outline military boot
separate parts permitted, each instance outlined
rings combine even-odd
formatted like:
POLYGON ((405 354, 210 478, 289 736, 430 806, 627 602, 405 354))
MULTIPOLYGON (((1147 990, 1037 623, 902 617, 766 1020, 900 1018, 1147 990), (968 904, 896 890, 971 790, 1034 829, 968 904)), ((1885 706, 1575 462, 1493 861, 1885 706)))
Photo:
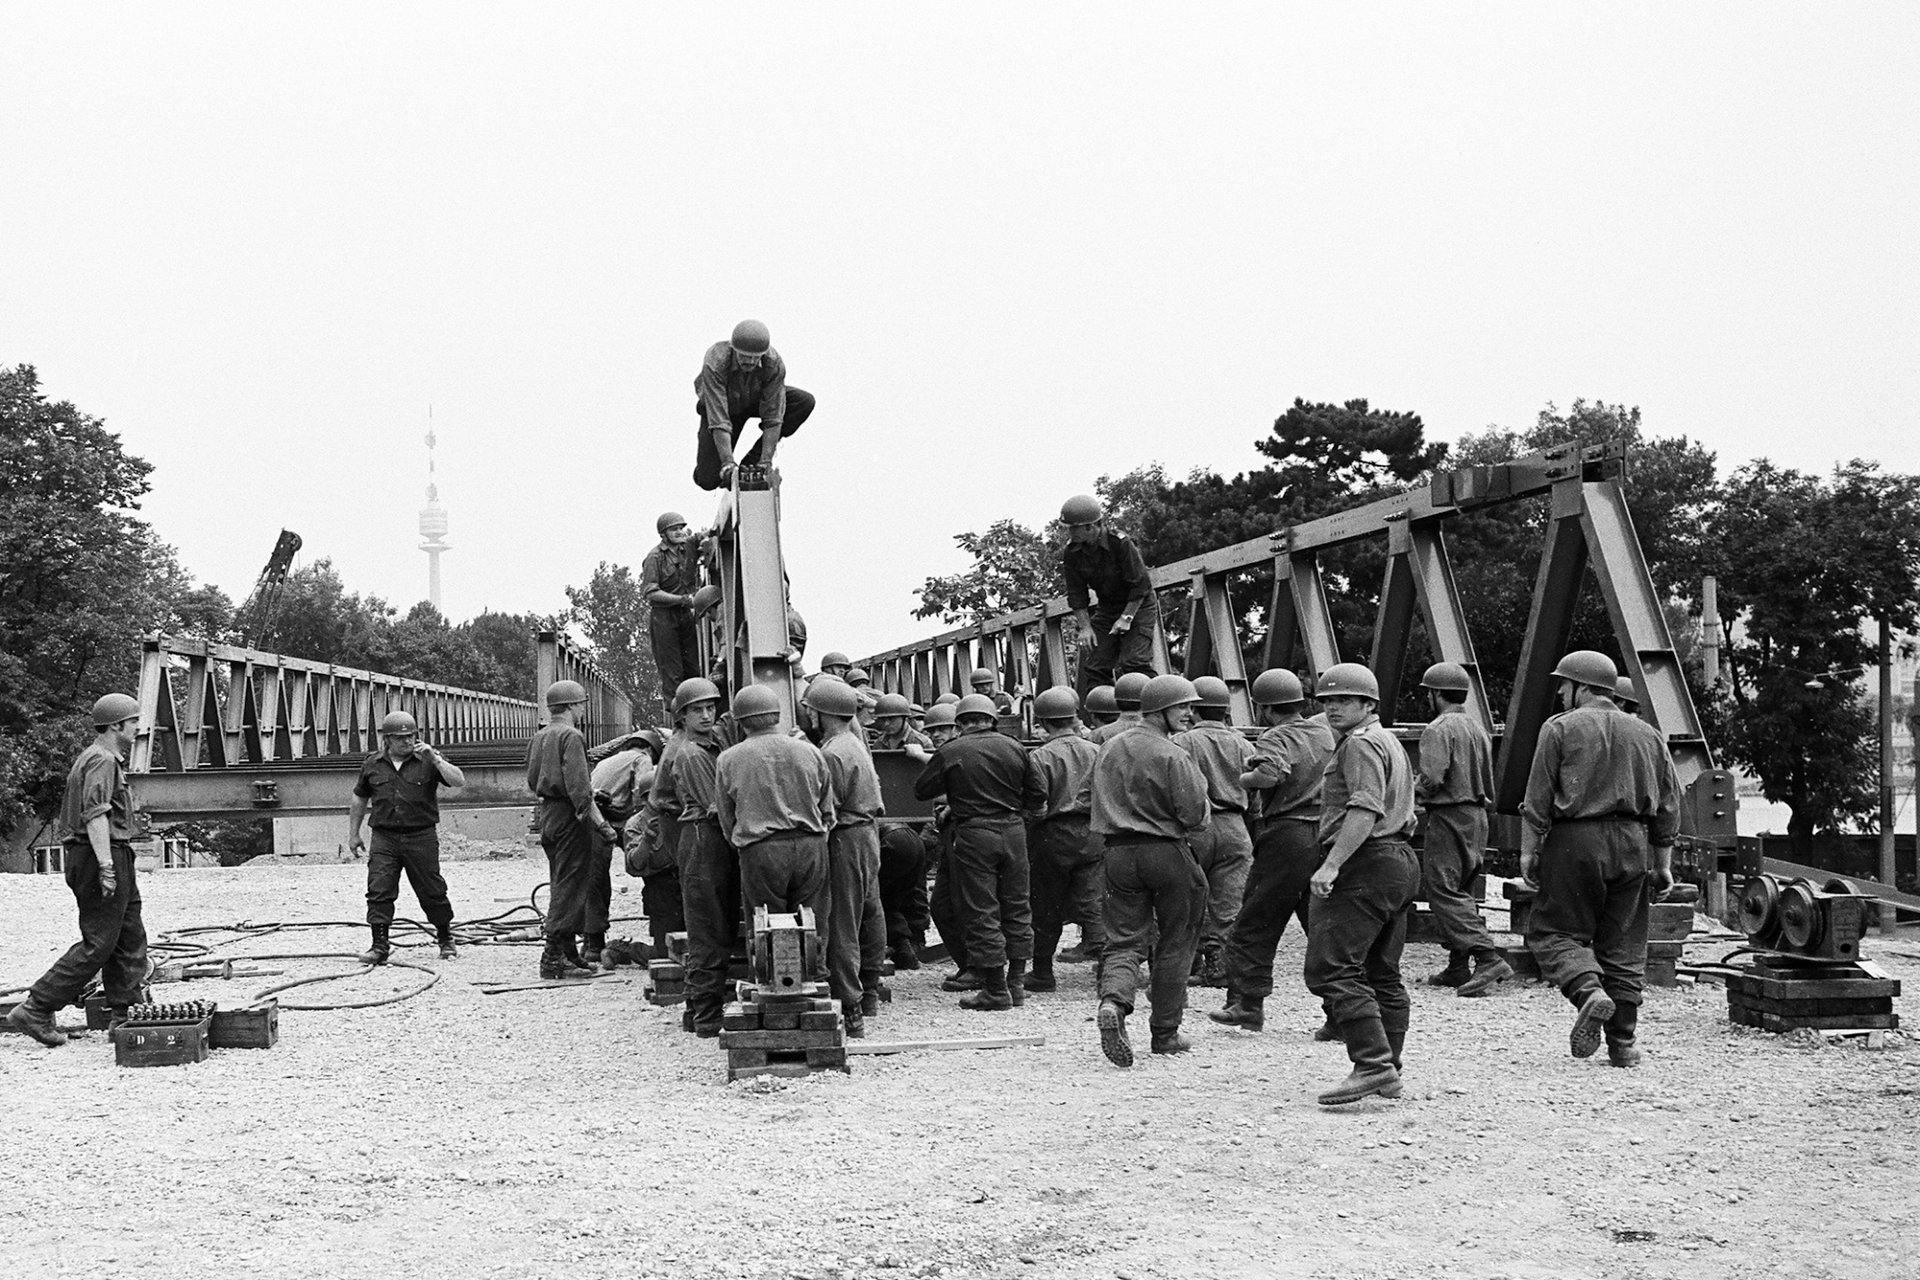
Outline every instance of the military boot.
POLYGON ((581 952, 581 962, 590 969, 599 969, 605 950, 605 934, 590 932, 582 935, 584 945, 581 952))
POLYGON ((1472 998, 1488 995, 1499 984, 1513 977, 1514 970, 1505 958, 1498 952, 1488 951, 1477 959, 1471 976, 1457 987, 1457 996, 1472 998))
POLYGON ((1191 1042, 1181 1034, 1176 1026, 1170 1029, 1152 1029, 1150 1049, 1153 1054, 1170 1055, 1191 1052, 1191 1042))
POLYGON ((1027 993, 1027 961, 1009 959, 1007 971, 1008 992, 1013 1005, 1017 1006, 1024 1005, 1027 993))
POLYGON ((857 1003, 857 1013, 862 1018, 878 1016, 880 1009, 880 992, 876 989, 863 991, 857 1003))
POLYGON ((542 980, 556 980, 565 978, 567 974, 566 964, 559 944, 558 935, 547 934, 539 964, 539 975, 542 980))
POLYGON ((1468 954, 1449 954, 1448 963, 1445 968, 1430 974, 1424 979, 1426 985, 1458 988, 1470 980, 1474 973, 1468 954))
POLYGON ((1125 1024, 1129 1012, 1116 1001, 1107 998, 1100 1003, 1096 1018, 1103 1054, 1117 1066, 1130 1068, 1135 1060, 1125 1024))
POLYGON ((67 1043, 69 1037, 54 1025, 54 1010, 46 1007, 36 996, 30 995, 10 1012, 6 1020, 12 1029, 33 1039, 47 1047, 58 1047, 67 1043))
POLYGON ((1024 988, 1030 992, 1051 992, 1057 989, 1057 980, 1051 956, 1044 959, 1036 956, 1029 971, 1024 977, 1024 988))
POLYGON ((1082 940, 1073 947, 1059 952, 1055 958, 1056 963, 1072 964, 1089 963, 1099 959, 1100 947, 1096 945, 1091 945, 1083 935, 1082 940))
POLYGON ((1636 1044, 1638 1005, 1619 1002, 1605 1028, 1605 1036, 1610 1064, 1616 1067, 1631 1068, 1639 1065, 1642 1055, 1636 1044))
POLYGON ((1402 1070, 1402 1055, 1407 1032, 1405 1028, 1398 1029, 1387 1029, 1385 1034, 1389 1045, 1392 1065, 1396 1071, 1402 1070))
POLYGON ((437 927, 437 938, 439 958, 443 960, 453 960, 458 958, 458 953, 450 924, 443 924, 437 927))
POLYGON ((999 1011, 1012 1009, 1014 1003, 1007 977, 1006 966, 1002 965, 975 966, 979 985, 977 990, 962 996, 958 1003, 961 1008, 979 1011, 999 1011))
POLYGON ((1601 989, 1595 988, 1576 1000, 1578 1011, 1569 1035, 1570 1054, 1578 1059, 1592 1056, 1601 1043, 1605 1027, 1616 1015, 1615 1002, 1601 989))
POLYGON ((580 974, 594 972, 596 967, 587 963, 578 949, 575 937, 571 934, 559 935, 562 961, 568 972, 562 976, 573 977, 580 974))
POLYGON ((922 965, 917 950, 911 938, 902 938, 891 948, 891 954, 896 970, 902 971, 919 969, 922 965))
POLYGON ((1392 1061, 1393 1050, 1379 1017, 1354 1019, 1342 1024, 1341 1030, 1353 1068, 1349 1075, 1336 1086, 1318 1095, 1317 1102, 1324 1106, 1337 1106, 1349 1104, 1370 1096, 1397 1098, 1403 1093, 1399 1074, 1392 1061))
POLYGON ((964 968, 942 980, 941 989, 948 992, 966 992, 975 991, 980 988, 980 980, 976 971, 964 968))
POLYGON ((367 950, 359 954, 357 958, 360 963, 370 965, 381 965, 387 963, 390 955, 389 925, 383 924, 369 925, 372 944, 367 950))
POLYGON ((1207 1016, 1212 1020, 1223 1025, 1236 1026, 1257 1032, 1264 1030, 1264 997, 1252 997, 1230 993, 1227 1003, 1222 1009, 1210 1011, 1207 1016))

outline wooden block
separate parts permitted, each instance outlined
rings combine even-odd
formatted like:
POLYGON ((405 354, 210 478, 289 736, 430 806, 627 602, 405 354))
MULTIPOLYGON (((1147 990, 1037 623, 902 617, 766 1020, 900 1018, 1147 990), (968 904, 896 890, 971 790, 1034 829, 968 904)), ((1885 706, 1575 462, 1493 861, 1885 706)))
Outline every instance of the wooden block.
POLYGON ((1656 903, 1650 907, 1648 938, 1652 941, 1675 941, 1687 939, 1692 932, 1694 913, 1691 904, 1678 904, 1656 903))
POLYGON ((649 973, 656 983, 664 981, 685 982, 685 968, 683 964, 670 961, 657 961, 649 966, 649 973))
POLYGON ((1535 905, 1532 900, 1516 900, 1511 903, 1509 918, 1509 931, 1523 937, 1530 931, 1531 915, 1535 905))
POLYGON ((1879 1015, 1893 1012, 1893 1001, 1887 998, 1804 1000, 1788 1000, 1754 999, 1729 992, 1729 1006, 1788 1017, 1803 1016, 1879 1015))
POLYGON ((827 1069, 845 1071, 850 1071, 847 1052, 844 1047, 832 1048, 811 1049, 807 1051, 806 1064, 811 1070, 820 1070, 827 1069))
POLYGON ((1678 985, 1677 962, 1672 959, 1650 957, 1645 963, 1645 979, 1649 984, 1659 987, 1672 987, 1678 985))
POLYGON ((1678 941, 1648 942, 1647 955, 1650 960, 1656 958, 1670 960, 1678 960, 1683 953, 1683 944, 1678 941))
POLYGON ((729 1067, 749 1067, 766 1065, 769 1059, 767 1052, 763 1049, 729 1048, 727 1051, 729 1067))
POLYGON ((797 1032, 801 1024, 802 1010, 787 1008, 762 1008, 762 1028, 769 1031, 780 1031, 797 1032))
POLYGON ((1900 1020, 1896 1014, 1830 1017, 1811 1016, 1787 1018, 1767 1013, 1757 1013, 1758 1025, 1770 1031, 1786 1031, 1805 1028, 1810 1029, 1864 1030, 1897 1028, 1900 1020))
POLYGON ((1857 977, 1828 979, 1760 977, 1749 975, 1737 975, 1729 979, 1728 989, 1746 995, 1765 999, 1891 998, 1900 995, 1899 980, 1857 977))
POLYGON ((842 1025, 841 1016, 837 1009, 824 1010, 811 1010, 802 1012, 800 1016, 800 1026, 803 1031, 818 1030, 840 1030, 842 1025))
POLYGON ((840 1047, 844 1042, 844 1034, 838 1029, 819 1030, 794 1030, 722 1031, 720 1038, 723 1046, 731 1052, 735 1049, 769 1051, 827 1049, 840 1047))
POLYGON ((791 1078, 803 1078, 813 1073, 811 1068, 805 1062, 768 1064, 756 1067, 728 1067, 728 1082, 765 1076, 791 1078))
POLYGON ((759 1006, 736 1002, 725 1005, 723 1009, 723 1029, 728 1032, 758 1030, 762 1027, 762 1013, 759 1006))
POLYGON ((685 931, 667 932, 665 942, 668 958, 673 961, 684 964, 688 953, 688 935, 685 931))
POLYGON ((664 1007, 684 1003, 685 997, 684 990, 663 991, 650 984, 644 988, 643 997, 647 1002, 659 1007, 664 1007))

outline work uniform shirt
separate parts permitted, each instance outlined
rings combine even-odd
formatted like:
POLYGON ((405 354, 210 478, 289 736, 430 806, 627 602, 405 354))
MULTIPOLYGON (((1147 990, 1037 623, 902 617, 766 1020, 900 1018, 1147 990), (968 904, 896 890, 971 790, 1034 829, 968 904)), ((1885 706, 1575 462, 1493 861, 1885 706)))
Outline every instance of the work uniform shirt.
POLYGON ((1439 713, 1422 731, 1419 743, 1419 767, 1416 788, 1417 801, 1426 808, 1466 804, 1486 806, 1494 798, 1491 738, 1479 723, 1461 709, 1439 713))
POLYGON ((1128 537, 1110 529, 1103 529, 1097 538, 1085 543, 1069 542, 1062 554, 1062 570, 1069 607, 1078 610, 1090 608, 1090 594, 1097 598, 1100 613, 1118 615, 1129 603, 1137 610, 1151 595, 1151 582, 1141 551, 1128 537))
POLYGON ((836 813, 829 767, 819 749, 802 740, 776 732, 754 735, 721 752, 716 765, 717 807, 721 825, 737 848, 780 833, 798 831, 826 834, 834 824, 836 813))
POLYGON ((874 750, 902 750, 910 743, 930 750, 932 746, 931 740, 926 735, 902 722, 898 731, 882 731, 877 728, 869 731, 870 745, 874 750))
POLYGON ((569 803, 580 820, 587 823, 594 804, 584 735, 572 725, 555 723, 539 730, 530 743, 526 771, 527 788, 537 797, 569 803))
POLYGON ((370 801, 371 825, 374 829, 401 832, 418 831, 438 825, 437 793, 441 780, 438 770, 432 763, 409 754, 396 767, 386 751, 368 757, 362 767, 353 791, 354 796, 370 801))
POLYGON ((1323 845, 1332 846, 1350 810, 1364 811, 1374 817, 1369 839, 1402 839, 1411 833, 1414 823, 1414 797, 1410 763, 1400 742, 1371 714, 1362 724, 1340 737, 1323 774, 1322 795, 1323 808, 1317 835, 1323 845))
POLYGON ((717 815, 717 760, 721 747, 716 734, 703 744, 681 731, 671 739, 655 772, 648 799, 648 806, 683 823, 698 822, 717 815))
POLYGON ((742 368, 733 360, 730 342, 722 341, 708 348, 695 384, 703 419, 709 429, 724 426, 737 427, 751 417, 759 417, 763 429, 780 429, 784 424, 786 366, 777 351, 770 348, 753 369, 742 368))
POLYGON ((60 821, 65 840, 83 843, 87 841, 87 825, 94 818, 104 814, 108 817, 110 841, 129 842, 136 834, 125 767, 116 753, 96 741, 83 750, 71 766, 64 791, 60 821))
POLYGON ((1103 746, 1108 742, 1120 735, 1141 727, 1145 721, 1139 712, 1121 712, 1119 718, 1094 730, 1092 734, 1092 741, 1097 745, 1103 746))
POLYGON ((955 821, 1013 816, 1038 808, 1045 801, 1045 792, 1028 751, 1013 739, 990 728, 965 732, 938 748, 915 781, 915 796, 926 801, 943 795, 955 821))
POLYGON ((696 541, 690 537, 682 544, 660 543, 648 553, 643 562, 641 594, 651 608, 690 612, 691 602, 670 604, 653 601, 653 593, 658 591, 677 596, 689 597, 696 592, 698 557, 696 541))
POLYGON ((1091 827, 1102 836, 1133 835, 1179 840, 1207 828, 1210 815, 1205 780, 1189 755, 1166 736, 1143 727, 1139 731, 1121 735, 1099 751, 1091 779, 1091 827))
POLYGON ((1253 744, 1226 724, 1215 721, 1201 721, 1192 729, 1179 734, 1171 740, 1191 757, 1206 781, 1210 807, 1216 812, 1244 813, 1248 806, 1248 793, 1240 780, 1253 755, 1253 744))
POLYGON ((1091 805, 1091 777, 1100 749, 1073 729, 1053 735, 1030 751, 1029 756, 1040 779, 1045 798, 1039 809, 1029 812, 1036 821, 1063 816, 1088 816, 1091 805))
POLYGON ((1543 837, 1555 821, 1618 817, 1645 821, 1650 845, 1658 847, 1673 845, 1678 830, 1677 779, 1668 749, 1658 730, 1639 718, 1620 714, 1611 699, 1597 698, 1585 705, 1550 718, 1542 729, 1533 759, 1522 814, 1526 828, 1543 837))
POLYGON ((1335 735, 1323 714, 1268 727, 1256 741, 1248 772, 1254 776, 1250 789, 1257 794, 1263 819, 1319 820, 1321 812, 1322 785, 1327 764, 1334 753, 1335 735))
POLYGON ((655 772, 650 751, 642 748, 629 748, 606 758, 593 767, 590 776, 590 783, 595 794, 603 797, 615 821, 622 821, 640 809, 646 800, 655 772))
POLYGON ((863 745, 857 728, 850 728, 830 739, 821 749, 827 763, 832 784, 836 829, 872 823, 885 812, 879 782, 868 748, 863 745))

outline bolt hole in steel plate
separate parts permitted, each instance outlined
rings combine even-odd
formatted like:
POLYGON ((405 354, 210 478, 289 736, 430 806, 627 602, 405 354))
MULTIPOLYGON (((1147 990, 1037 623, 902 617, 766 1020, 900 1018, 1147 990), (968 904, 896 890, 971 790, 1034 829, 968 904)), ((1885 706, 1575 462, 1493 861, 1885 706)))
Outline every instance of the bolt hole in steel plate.
POLYGON ((1819 934, 1819 917, 1815 899, 1815 890, 1806 881, 1793 881, 1780 892, 1779 913, 1781 935, 1788 944, 1797 949, 1809 948, 1816 942, 1819 934))
POLYGON ((1778 923, 1779 884, 1774 876, 1760 875, 1750 880, 1743 891, 1740 908, 1740 919, 1742 930, 1758 940, 1773 932, 1778 923))

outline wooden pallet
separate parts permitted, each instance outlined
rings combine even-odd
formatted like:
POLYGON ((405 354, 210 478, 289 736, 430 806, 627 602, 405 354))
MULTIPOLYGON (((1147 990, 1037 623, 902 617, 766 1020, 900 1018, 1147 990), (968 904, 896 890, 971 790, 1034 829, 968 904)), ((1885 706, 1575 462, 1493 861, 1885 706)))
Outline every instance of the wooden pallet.
POLYGON ((1806 1029, 1863 1033, 1897 1028, 1900 1024, 1892 1002, 1900 993, 1900 983, 1869 962, 1832 961, 1763 953, 1756 955, 1751 973, 1730 975, 1726 983, 1729 1021, 1774 1032, 1806 1029))

